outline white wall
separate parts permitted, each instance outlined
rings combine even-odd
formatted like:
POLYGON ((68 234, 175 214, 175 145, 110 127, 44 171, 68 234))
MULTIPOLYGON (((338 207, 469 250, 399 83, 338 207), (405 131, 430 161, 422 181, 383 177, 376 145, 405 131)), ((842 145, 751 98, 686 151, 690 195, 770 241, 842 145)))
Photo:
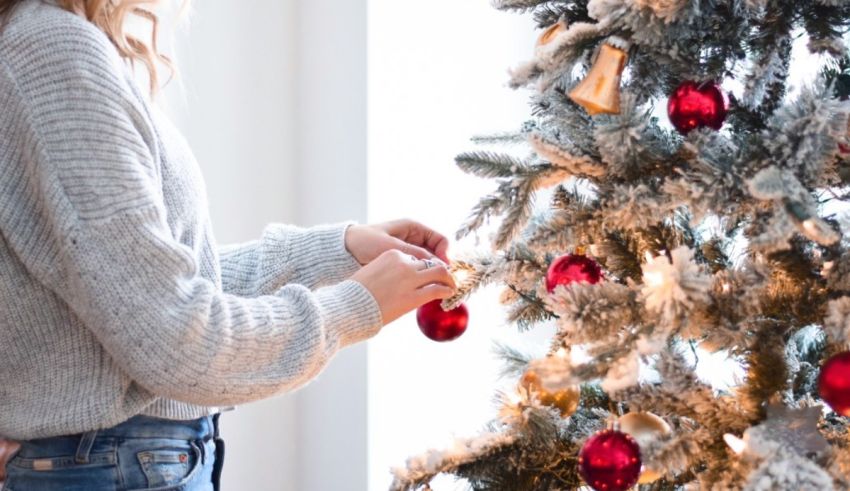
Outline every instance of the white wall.
MULTIPOLYGON (((184 89, 181 93, 175 83, 168 89, 177 122, 187 138, 201 165, 208 188, 213 224, 218 240, 223 243, 243 241, 257 237, 268 221, 294 221, 297 213, 296 175, 295 92, 294 70, 296 58, 295 1, 265 0, 253 2, 258 8, 249 12, 238 2, 197 2, 189 28, 178 33, 177 53, 184 89)), ((293 395, 244 406, 222 417, 222 431, 227 443, 226 467, 223 476, 225 489, 296 490, 297 455, 295 443, 297 400, 293 395)))
MULTIPOLYGON (((273 220, 306 225, 347 219, 364 220, 366 204, 365 149, 365 0, 258 0, 247 2, 196 1, 189 28, 178 32, 175 44, 185 90, 174 84, 166 91, 173 115, 198 157, 208 186, 212 218, 218 240, 223 243, 247 240, 257 237, 265 224, 273 220)), ((222 430, 227 443, 224 489, 267 491, 326 491, 366 489, 366 453, 365 346, 343 351, 319 379, 300 392, 243 407, 222 417, 222 430)))
MULTIPOLYGON (((535 37, 529 18, 495 11, 486 0, 432 0, 426 3, 412 0, 369 0, 369 219, 376 222, 401 215, 416 218, 451 236, 480 197, 493 190, 494 182, 465 176, 453 164, 458 152, 475 149, 468 140, 474 134, 517 129, 529 114, 528 93, 506 89, 507 69, 531 55, 535 37)), ((514 346, 546 351, 545 330, 519 336, 514 326, 506 326, 493 289, 474 296, 469 303, 470 325, 463 337, 451 343, 437 344, 422 336, 411 314, 387 327, 369 346, 369 490, 386 490, 390 481, 389 468, 432 446, 445 447, 453 436, 475 435, 495 412, 491 402, 498 383, 496 375, 501 365, 491 354, 493 339, 508 341, 514 346)), ((443 491, 457 488, 449 479, 441 479, 434 489, 443 491)), ((453 244, 450 256, 474 247, 473 243, 453 244)))
MULTIPOLYGON (((332 222, 347 219, 366 220, 366 0, 303 0, 299 2, 298 29, 298 151, 299 219, 306 223, 332 222)), ((297 491, 357 491, 366 489, 367 448, 366 441, 366 346, 360 345, 342 351, 320 377, 298 395, 297 448, 300 456, 297 491)))

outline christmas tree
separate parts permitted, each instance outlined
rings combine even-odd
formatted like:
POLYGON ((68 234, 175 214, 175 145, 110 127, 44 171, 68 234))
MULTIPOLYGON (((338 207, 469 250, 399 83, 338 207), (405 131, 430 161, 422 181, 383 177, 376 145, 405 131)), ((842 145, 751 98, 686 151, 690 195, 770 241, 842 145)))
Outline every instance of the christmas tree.
POLYGON ((474 139, 484 147, 456 158, 461 170, 498 182, 496 191, 480 200, 457 238, 477 233, 493 221, 492 251, 458 260, 452 266, 460 282, 459 294, 442 305, 452 309, 485 284, 501 285, 508 319, 523 330, 553 323, 557 328, 546 357, 534 358, 508 346, 498 347, 517 388, 499 394, 500 414, 481 434, 409 459, 406 467, 395 470, 394 490, 425 489, 438 473, 458 476, 476 490, 667 489, 823 490, 850 488, 850 440, 845 416, 850 410, 850 251, 841 204, 850 200, 850 143, 848 136, 850 61, 843 37, 850 26, 850 0, 494 0, 495 8, 532 15, 541 32, 532 60, 511 72, 510 86, 530 89, 533 111, 517 131, 474 139), (702 358, 720 351, 743 368, 743 376, 730 388, 718 388, 696 373, 702 358), (788 76, 802 70, 811 72, 811 83, 792 88, 788 76), (521 159, 499 146, 528 145, 521 159))

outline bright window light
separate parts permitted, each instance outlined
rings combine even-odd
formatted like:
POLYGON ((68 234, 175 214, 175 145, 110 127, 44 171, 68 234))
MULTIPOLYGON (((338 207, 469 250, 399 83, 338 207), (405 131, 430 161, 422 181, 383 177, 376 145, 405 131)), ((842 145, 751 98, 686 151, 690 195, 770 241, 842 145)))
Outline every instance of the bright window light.
MULTIPOLYGON (((425 4, 408 0, 371 0, 369 7, 369 216, 371 222, 406 217, 417 219, 452 237, 478 199, 493 189, 493 183, 464 175, 454 165, 455 154, 476 148, 468 139, 476 134, 517 129, 529 115, 528 92, 507 89, 507 69, 531 56, 536 34, 527 19, 493 10, 487 1, 434 0, 425 4)), ((462 338, 440 345, 422 336, 411 314, 389 326, 369 344, 369 490, 386 490, 391 480, 389 467, 403 464, 407 457, 433 447, 449 446, 454 436, 475 435, 496 411, 492 400, 499 383, 497 376, 501 363, 492 356, 492 341, 500 340, 541 353, 551 332, 519 335, 514 327, 505 324, 503 312, 497 305, 497 290, 490 290, 474 296, 468 303, 471 324, 462 338)), ((453 244, 450 254, 454 257, 477 246, 471 241, 453 244)), ((450 480, 436 489, 453 489, 450 480)), ((488 247, 485 236, 477 247, 488 247)))

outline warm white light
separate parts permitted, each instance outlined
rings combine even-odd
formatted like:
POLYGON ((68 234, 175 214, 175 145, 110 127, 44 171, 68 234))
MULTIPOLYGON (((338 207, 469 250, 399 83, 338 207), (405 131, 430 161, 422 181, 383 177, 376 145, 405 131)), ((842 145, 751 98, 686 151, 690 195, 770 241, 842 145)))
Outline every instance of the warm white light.
POLYGON ((644 273, 644 283, 649 286, 654 287, 658 287, 664 284, 664 277, 662 273, 653 271, 644 273))
POLYGON ((587 362, 591 360, 592 358, 582 346, 572 346, 569 355, 570 360, 572 365, 579 365, 587 362))
POLYGON ((724 434, 724 440, 733 452, 739 455, 743 453, 746 447, 746 442, 742 439, 732 434, 726 433, 728 434, 724 434))
POLYGON ((803 221, 802 225, 805 230, 810 233, 816 233, 818 230, 818 228, 814 222, 810 219, 807 219, 803 221))
POLYGON ((522 400, 522 396, 518 391, 514 391, 507 394, 507 398, 509 403, 512 405, 518 405, 522 400))
POLYGON ((569 353, 565 348, 561 347, 560 349, 556 351, 555 356, 562 359, 566 359, 569 355, 569 353))
POLYGON ((458 285, 466 280, 469 276, 469 271, 466 269, 460 269, 451 273, 455 281, 458 285))

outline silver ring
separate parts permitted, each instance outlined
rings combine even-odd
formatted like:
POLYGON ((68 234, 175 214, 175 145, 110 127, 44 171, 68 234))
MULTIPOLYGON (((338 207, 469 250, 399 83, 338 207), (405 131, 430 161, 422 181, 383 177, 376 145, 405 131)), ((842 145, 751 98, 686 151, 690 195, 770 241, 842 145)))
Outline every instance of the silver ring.
POLYGON ((431 268, 435 266, 435 263, 431 260, 427 259, 423 259, 424 265, 425 263, 425 268, 426 270, 431 268))

